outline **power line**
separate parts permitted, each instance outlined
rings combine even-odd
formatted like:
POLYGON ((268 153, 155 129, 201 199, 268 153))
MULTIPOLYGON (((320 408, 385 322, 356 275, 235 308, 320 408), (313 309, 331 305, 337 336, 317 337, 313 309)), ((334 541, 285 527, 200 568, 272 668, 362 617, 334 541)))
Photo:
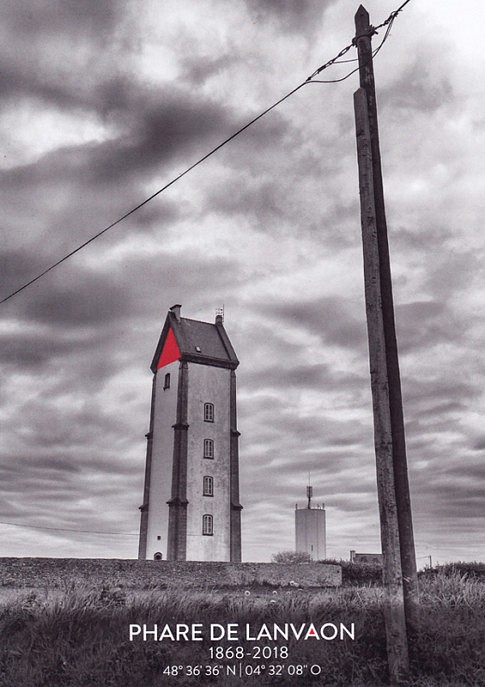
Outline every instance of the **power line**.
POLYGON ((310 82, 313 78, 313 77, 317 75, 322 71, 333 65, 333 64, 338 62, 339 58, 346 54, 353 46, 353 42, 343 48, 336 56, 325 63, 311 74, 306 80, 306 82, 310 82))
MULTIPOLYGON (((330 80, 317 80, 313 78, 334 64, 355 45, 355 38, 351 43, 343 48, 336 56, 329 60, 316 70, 305 80, 251 120, 170 181, 137 205, 54 263, 5 297, 0 300, 1 305, 34 283, 107 232, 136 212, 210 157, 235 138, 306 85, 312 83, 339 83, 345 80, 358 70, 358 66, 341 78, 330 80)), ((386 33, 381 43, 373 53, 373 57, 377 54, 389 35, 392 24, 397 16, 411 0, 406 0, 398 9, 393 11, 384 22, 373 28, 374 32, 381 27, 388 26, 386 33)), ((341 63, 348 62, 342 59, 341 63)))
POLYGON ((123 536, 138 536, 138 533, 128 533, 118 532, 104 531, 84 530, 64 528, 60 528, 44 526, 38 526, 16 523, 0 521, 0 525, 6 525, 16 527, 35 529, 41 530, 58 531, 72 532, 104 535, 106 534, 110 535, 123 536))
POLYGON ((392 23, 397 16, 404 8, 410 1, 411 0, 404 0, 406 1, 402 3, 400 7, 390 13, 390 15, 380 24, 375 27, 374 26, 375 30, 382 27, 387 25, 390 23, 392 23))
MULTIPOLYGON (((337 57, 325 64, 314 72, 307 80, 307 83, 337 83, 345 80, 355 73, 360 70, 358 66, 349 72, 343 77, 339 79, 329 80, 324 80, 314 79, 313 77, 319 74, 324 69, 331 64, 340 64, 358 62, 357 58, 346 60, 342 60, 336 59, 340 56, 343 56, 355 43, 356 39, 354 39, 353 43, 343 49, 337 57)), ((383 46, 389 35, 394 21, 397 15, 404 5, 411 0, 406 0, 403 6, 389 15, 385 22, 382 23, 376 27, 372 27, 373 31, 373 34, 377 33, 377 29, 387 25, 387 29, 383 38, 378 46, 372 52, 372 59, 376 56, 383 46)))

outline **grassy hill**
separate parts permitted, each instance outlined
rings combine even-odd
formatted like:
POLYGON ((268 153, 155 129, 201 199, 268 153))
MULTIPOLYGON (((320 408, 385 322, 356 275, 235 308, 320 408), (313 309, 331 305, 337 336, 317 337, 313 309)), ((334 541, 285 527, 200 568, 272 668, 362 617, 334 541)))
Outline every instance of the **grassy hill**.
MULTIPOLYGON (((241 686, 330 685, 337 687, 377 687, 388 684, 383 616, 384 592, 377 584, 353 584, 334 589, 306 589, 293 585, 228 585, 219 577, 217 586, 176 590, 176 579, 167 587, 153 565, 132 565, 133 561, 60 561, 41 559, 37 568, 32 559, 10 559, 10 565, 0 567, 2 586, 0 590, 0 686, 5 687, 149 687, 199 685, 241 686), (311 622, 316 629, 345 626, 354 628, 354 639, 345 634, 334 639, 301 638, 250 640, 244 633, 247 623, 253 636, 260 629, 293 624, 293 628, 310 627, 311 622), (130 625, 173 629, 177 624, 202 626, 201 641, 184 640, 129 638, 130 625), (213 625, 225 627, 231 622, 238 633, 238 640, 212 641, 207 629, 213 625)), ((485 657, 483 652, 485 593, 484 581, 450 569, 420 577, 420 627, 411 645, 412 687, 454 687, 485 685, 485 657)))

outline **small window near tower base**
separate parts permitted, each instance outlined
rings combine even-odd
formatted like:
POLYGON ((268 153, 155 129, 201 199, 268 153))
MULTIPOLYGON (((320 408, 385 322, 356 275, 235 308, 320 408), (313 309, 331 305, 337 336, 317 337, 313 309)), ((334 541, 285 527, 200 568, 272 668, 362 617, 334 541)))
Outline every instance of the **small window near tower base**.
POLYGON ((204 421, 207 422, 214 422, 214 405, 211 403, 205 403, 204 406, 204 421))
POLYGON ((207 459, 213 459, 214 457, 214 441, 211 439, 204 439, 204 442, 203 457, 207 459))
POLYGON ((163 558, 163 556, 161 552, 156 552, 154 555, 154 560, 162 560, 163 558))
POLYGON ((205 535, 212 536, 213 534, 213 516, 209 514, 204 514, 202 518, 202 534, 205 535))
POLYGON ((163 389, 165 390, 170 388, 170 373, 166 373, 164 379, 164 384, 163 389))

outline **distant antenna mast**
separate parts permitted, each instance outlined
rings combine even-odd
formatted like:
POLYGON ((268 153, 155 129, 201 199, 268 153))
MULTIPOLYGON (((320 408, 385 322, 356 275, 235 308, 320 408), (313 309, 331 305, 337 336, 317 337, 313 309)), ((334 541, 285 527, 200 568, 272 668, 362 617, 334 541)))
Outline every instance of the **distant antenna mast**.
POLYGON ((308 501, 307 506, 308 509, 311 509, 311 500, 313 493, 313 489, 311 485, 311 472, 308 472, 308 485, 306 489, 308 501))
POLYGON ((307 507, 309 509, 311 509, 311 500, 313 493, 313 487, 309 484, 306 489, 307 493, 308 502, 307 507))

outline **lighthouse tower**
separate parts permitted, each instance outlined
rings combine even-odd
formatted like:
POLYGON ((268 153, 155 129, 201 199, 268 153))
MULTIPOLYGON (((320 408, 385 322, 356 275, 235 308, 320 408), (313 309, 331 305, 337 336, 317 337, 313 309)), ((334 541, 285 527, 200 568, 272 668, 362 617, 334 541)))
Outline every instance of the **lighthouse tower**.
POLYGON ((239 469, 235 371, 239 363, 224 327, 222 314, 217 314, 213 324, 181 317, 181 305, 173 305, 168 312, 151 366, 153 378, 150 425, 147 441, 145 480, 140 530, 139 559, 154 559, 239 562, 241 558, 241 506, 239 502, 239 469))

